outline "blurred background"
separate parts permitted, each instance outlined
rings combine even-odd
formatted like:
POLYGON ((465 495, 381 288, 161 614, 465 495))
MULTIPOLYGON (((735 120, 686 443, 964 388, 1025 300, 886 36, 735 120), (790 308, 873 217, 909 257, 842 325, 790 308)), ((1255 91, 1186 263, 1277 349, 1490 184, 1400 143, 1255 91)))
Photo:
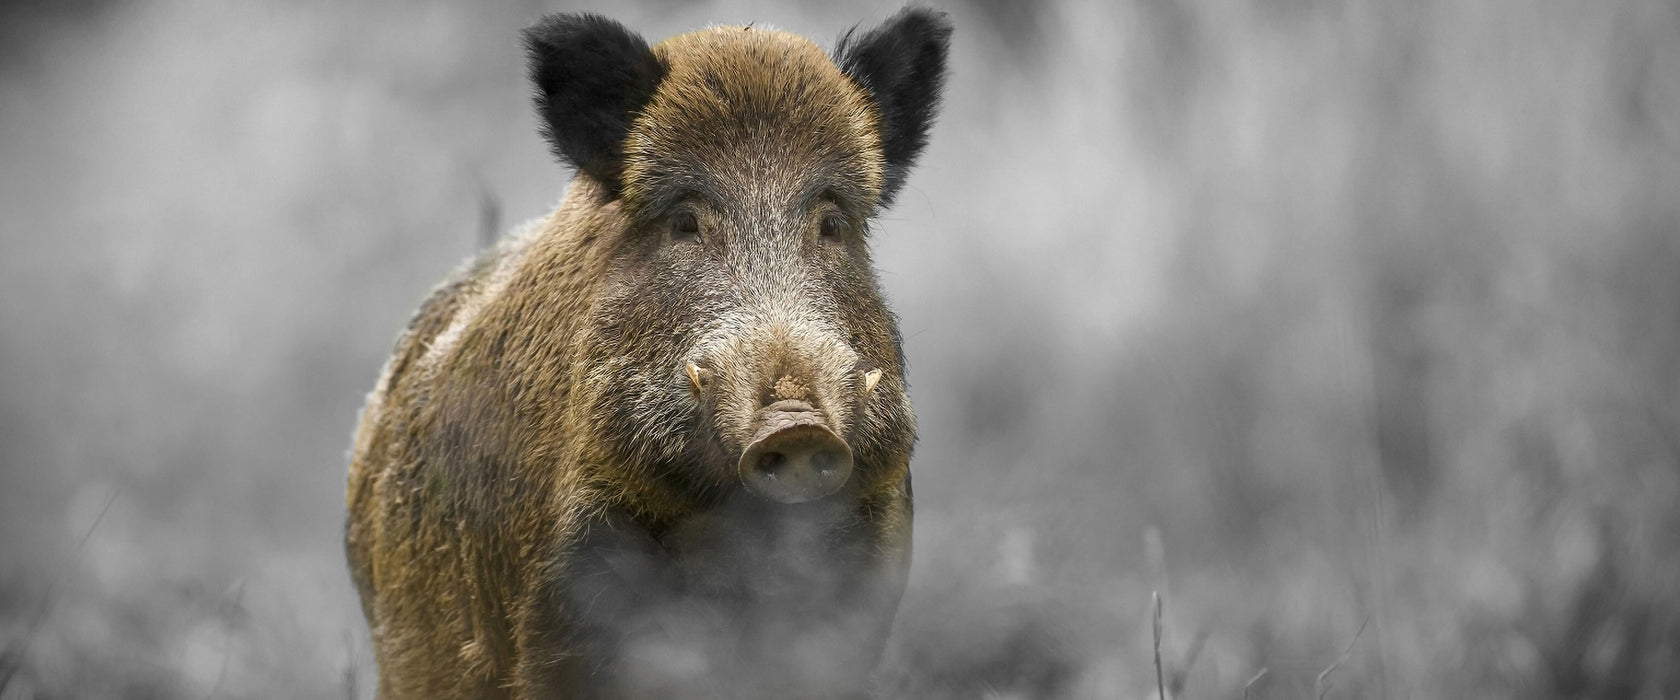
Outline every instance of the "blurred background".
MULTIPOLYGON (((874 238, 883 283, 902 320, 918 417, 916 563, 880 684, 887 698, 1143 698, 1157 695, 1154 592, 1163 599, 1159 648, 1166 695, 1189 698, 1680 698, 1680 6, 1658 1, 1127 0, 1122 2, 948 1, 957 30, 947 102, 922 163, 874 238)), ((497 231, 550 210, 569 180, 537 136, 516 31, 547 11, 594 8, 656 39, 712 23, 766 23, 831 43, 848 26, 885 20, 897 3, 838 0, 797 8, 756 0, 621 3, 327 2, 244 4, 80 1, 8 3, 0 13, 0 698, 371 697, 374 677, 367 632, 342 556, 343 490, 351 428, 397 332, 432 285, 497 231)))

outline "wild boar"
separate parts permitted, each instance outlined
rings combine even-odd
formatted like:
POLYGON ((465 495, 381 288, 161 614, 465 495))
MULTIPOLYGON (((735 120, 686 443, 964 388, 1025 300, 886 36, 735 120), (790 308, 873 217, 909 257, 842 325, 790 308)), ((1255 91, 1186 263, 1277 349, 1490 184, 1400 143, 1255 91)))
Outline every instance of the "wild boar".
POLYGON ((552 14, 524 32, 540 122, 553 152, 577 172, 556 211, 511 233, 453 274, 424 302, 400 339, 361 416, 348 472, 346 550, 375 645, 381 698, 859 697, 865 695, 905 584, 911 551, 911 453, 915 431, 897 323, 879 291, 870 255, 870 221, 892 202, 925 144, 943 86, 950 25, 942 13, 912 7, 871 31, 846 33, 831 56, 803 37, 756 26, 711 27, 652 45, 614 21, 588 14, 552 14))

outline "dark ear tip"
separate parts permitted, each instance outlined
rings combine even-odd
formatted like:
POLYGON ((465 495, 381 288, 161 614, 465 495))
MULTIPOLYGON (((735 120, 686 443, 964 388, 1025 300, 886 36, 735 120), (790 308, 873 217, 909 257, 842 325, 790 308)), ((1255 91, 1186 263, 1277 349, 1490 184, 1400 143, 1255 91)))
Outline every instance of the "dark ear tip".
POLYGON ((521 31, 520 36, 527 51, 534 59, 548 47, 555 44, 563 37, 574 32, 577 27, 587 21, 586 16, 581 14, 557 13, 544 15, 521 31))
POLYGON ((620 23, 605 16, 593 13, 582 12, 578 13, 552 13, 543 16, 524 29, 521 33, 529 45, 582 34, 588 34, 600 30, 610 30, 615 33, 628 35, 632 33, 620 23))
POLYGON ((573 60, 587 61, 601 57, 645 52, 649 49, 644 39, 618 21, 593 13, 554 13, 542 17, 524 29, 521 34, 533 71, 544 69, 544 62, 569 53, 574 54, 573 60))
POLYGON ((882 42, 902 47, 921 45, 922 50, 933 49, 943 55, 955 30, 946 11, 920 6, 907 6, 889 18, 876 28, 859 37, 858 27, 854 27, 839 39, 834 54, 838 60, 844 62, 852 59, 851 55, 858 51, 861 44, 882 42))
POLYGON ((920 6, 907 6, 888 22, 899 25, 909 30, 920 30, 916 32, 943 42, 948 41, 953 31, 953 26, 946 11, 920 6))

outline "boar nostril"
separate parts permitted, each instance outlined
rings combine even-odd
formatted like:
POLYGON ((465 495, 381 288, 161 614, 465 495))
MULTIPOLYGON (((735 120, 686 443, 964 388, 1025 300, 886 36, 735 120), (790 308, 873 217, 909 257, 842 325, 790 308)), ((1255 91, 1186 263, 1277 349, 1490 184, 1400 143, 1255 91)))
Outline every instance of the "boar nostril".
POLYGON ((760 456, 758 463, 758 467, 759 471, 772 478, 777 478, 779 470, 786 464, 787 456, 780 452, 769 452, 760 456))
POLYGON ((834 452, 825 450, 817 453, 812 456, 812 462, 814 467, 823 475, 831 475, 837 466, 838 457, 834 452))

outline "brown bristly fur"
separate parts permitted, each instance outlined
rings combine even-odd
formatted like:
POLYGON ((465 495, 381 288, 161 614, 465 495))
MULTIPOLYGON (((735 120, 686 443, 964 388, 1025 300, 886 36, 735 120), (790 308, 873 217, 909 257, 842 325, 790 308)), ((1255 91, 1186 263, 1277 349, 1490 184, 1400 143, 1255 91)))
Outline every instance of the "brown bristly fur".
MULTIPOLYGON (((681 555, 687 542, 707 543, 706 523, 738 498, 732 459, 750 438, 754 411, 772 394, 807 398, 857 453, 858 465, 834 528, 862 538, 846 549, 871 562, 845 564, 875 588, 888 623, 908 565, 910 516, 908 461, 915 425, 903 383, 898 331, 875 286, 864 229, 882 194, 881 116, 869 92, 808 41, 792 34, 740 27, 717 27, 670 39, 651 49, 665 73, 623 140, 622 190, 581 171, 558 210, 502 239, 438 286, 403 333, 361 416, 350 465, 346 543, 380 667, 379 697, 528 697, 580 686, 605 665, 584 633, 555 626, 580 615, 564 596, 590 538, 622 528, 681 555), (701 247, 654 247, 662 217, 696 191, 707 245, 730 247, 710 259, 701 247), (842 243, 817 241, 817 206, 836 208, 850 223, 842 243), (686 366, 706 364, 706 398, 692 388, 686 366), (865 370, 884 370, 876 390, 862 396, 865 370), (672 286, 684 270, 712 274, 672 286)), ((886 631, 878 610, 868 624, 886 631)))

